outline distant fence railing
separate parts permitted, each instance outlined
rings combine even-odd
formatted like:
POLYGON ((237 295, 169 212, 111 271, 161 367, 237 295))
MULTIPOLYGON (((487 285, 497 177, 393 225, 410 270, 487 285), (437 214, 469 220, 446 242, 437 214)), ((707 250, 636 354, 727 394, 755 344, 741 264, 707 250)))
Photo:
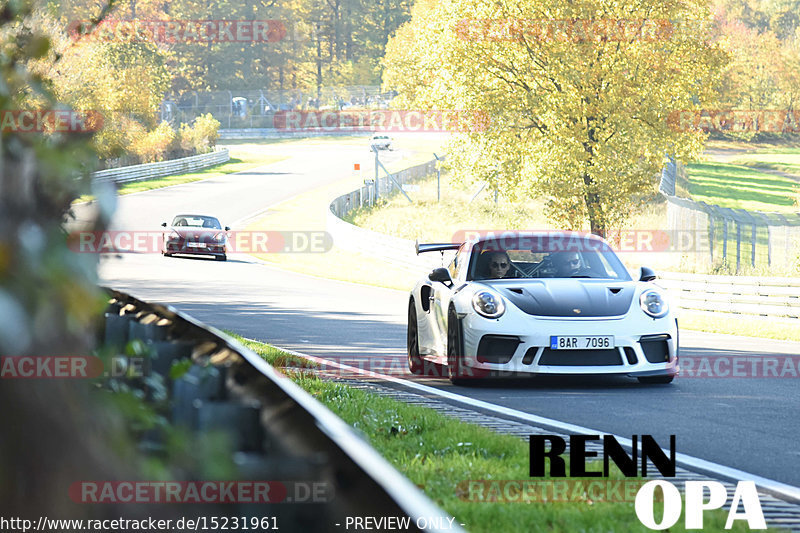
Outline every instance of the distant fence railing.
POLYGON ((767 213, 722 207, 675 196, 677 178, 686 169, 680 164, 670 160, 663 170, 659 189, 666 197, 668 204, 668 229, 675 231, 687 231, 699 236, 704 234, 703 245, 695 250, 700 264, 712 264, 721 260, 734 264, 737 272, 745 264, 755 267, 764 265, 790 267, 800 262, 800 213, 767 213))
POLYGON ((385 197, 398 187, 437 174, 436 159, 392 174, 394 182, 385 175, 378 178, 377 183, 370 183, 336 198, 331 202, 327 215, 327 227, 337 246, 347 249, 382 258, 389 262, 415 272, 421 272, 440 265, 441 261, 438 254, 416 255, 413 241, 379 233, 350 224, 342 219, 353 210, 373 203, 376 197, 385 197))
POLYGON ((380 85, 367 85, 363 86, 344 86, 283 90, 242 90, 202 91, 184 94, 179 97, 167 97, 161 104, 160 119, 174 124, 189 123, 202 114, 211 113, 225 128, 273 128, 273 115, 278 111, 304 110, 339 110, 351 108, 368 109, 387 109, 391 100, 397 94, 393 91, 382 91, 380 85))
POLYGON ((309 128, 302 131, 290 131, 272 128, 241 128, 237 129, 219 129, 220 139, 241 139, 264 138, 297 138, 321 136, 356 136, 360 135, 369 136, 371 132, 360 132, 343 130, 333 131, 330 129, 316 129, 309 128))
POLYGON ((376 198, 383 197, 397 189, 398 184, 402 186, 435 174, 437 170, 435 159, 392 174, 392 179, 381 172, 376 182, 367 184, 355 190, 334 199, 330 205, 330 211, 340 218, 344 217, 353 209, 372 204, 376 198))
POLYGON ((757 315, 761 316, 796 319, 800 318, 800 280, 778 277, 773 278, 761 277, 705 275, 669 272, 660 275, 658 283, 670 292, 673 296, 677 296, 680 308, 692 310, 720 312, 750 316, 757 315))
POLYGON ((98 182, 112 182, 120 184, 142 181, 197 170, 225 162, 231 158, 228 149, 220 149, 213 152, 167 161, 143 164, 98 171, 92 174, 93 179, 98 182))

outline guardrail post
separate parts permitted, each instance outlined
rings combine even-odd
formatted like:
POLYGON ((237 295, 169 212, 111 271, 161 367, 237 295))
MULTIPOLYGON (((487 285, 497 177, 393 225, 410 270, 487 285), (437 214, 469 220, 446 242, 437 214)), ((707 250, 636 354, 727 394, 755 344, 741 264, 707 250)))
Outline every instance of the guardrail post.
POLYGON ((723 261, 726 260, 727 254, 728 229, 727 218, 722 217, 723 231, 723 240, 722 257, 723 261))
POLYGON ((784 247, 785 251, 784 256, 784 264, 789 264, 790 251, 790 247, 789 242, 790 242, 789 233, 789 223, 787 219, 782 214, 776 213, 774 214, 783 225, 784 229, 784 247))
POLYGON ((710 264, 713 264, 714 258, 714 249, 716 232, 715 229, 715 220, 714 215, 712 209, 708 205, 703 202, 699 202, 700 207, 704 210, 708 218, 709 244, 709 254, 710 264))

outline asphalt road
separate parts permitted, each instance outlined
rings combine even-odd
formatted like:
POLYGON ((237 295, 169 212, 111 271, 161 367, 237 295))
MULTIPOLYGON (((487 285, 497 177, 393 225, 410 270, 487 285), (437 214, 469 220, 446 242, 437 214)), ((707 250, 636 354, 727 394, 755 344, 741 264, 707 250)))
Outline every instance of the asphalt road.
MULTIPOLYGON (((680 378, 668 386, 644 386, 629 378, 550 378, 455 388, 443 379, 425 379, 427 384, 519 410, 623 436, 650 434, 666 444, 669 433, 677 436, 677 451, 800 487, 800 378, 680 378)), ((406 293, 295 274, 262 264, 248 256, 233 255, 224 263, 201 259, 164 258, 157 254, 127 254, 102 258, 100 273, 102 283, 151 301, 168 303, 211 325, 312 355, 373 362, 375 369, 404 366, 406 293)), ((292 157, 253 172, 121 197, 114 221, 114 228, 152 231, 178 211, 216 213, 225 225, 292 196, 347 176, 355 161, 370 169, 371 154, 363 147, 326 145, 307 149, 268 144, 265 149, 292 157)), ((681 331, 682 356, 749 356, 800 354, 800 343, 697 333, 681 331)))

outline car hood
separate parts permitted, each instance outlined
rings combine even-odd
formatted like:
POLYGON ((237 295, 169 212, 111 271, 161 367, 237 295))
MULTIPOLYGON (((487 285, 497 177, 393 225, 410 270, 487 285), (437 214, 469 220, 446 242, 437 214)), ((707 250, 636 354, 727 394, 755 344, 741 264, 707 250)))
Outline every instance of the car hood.
POLYGON ((221 229, 184 227, 172 227, 171 229, 183 239, 198 242, 211 241, 218 235, 225 232, 221 229))
POLYGON ((482 283, 491 287, 497 291, 508 301, 527 314, 538 316, 557 317, 608 317, 625 315, 631 307, 636 291, 636 282, 630 281, 623 282, 608 280, 576 279, 533 279, 513 281, 507 280, 482 283))

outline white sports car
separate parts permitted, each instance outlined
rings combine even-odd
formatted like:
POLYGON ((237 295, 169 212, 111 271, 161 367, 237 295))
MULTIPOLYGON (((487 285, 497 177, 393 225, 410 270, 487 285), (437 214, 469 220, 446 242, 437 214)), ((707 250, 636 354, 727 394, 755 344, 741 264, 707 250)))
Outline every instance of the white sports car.
POLYGON ((436 268, 413 288, 408 305, 408 362, 411 373, 421 374, 426 363, 446 364, 448 377, 455 384, 464 384, 475 378, 501 374, 619 374, 635 377, 644 383, 670 383, 678 371, 678 324, 664 290, 654 283, 656 276, 651 269, 642 266, 637 282, 633 279, 606 241, 596 236, 570 232, 506 232, 487 235, 462 244, 417 244, 417 253, 458 250, 449 268, 436 268))

